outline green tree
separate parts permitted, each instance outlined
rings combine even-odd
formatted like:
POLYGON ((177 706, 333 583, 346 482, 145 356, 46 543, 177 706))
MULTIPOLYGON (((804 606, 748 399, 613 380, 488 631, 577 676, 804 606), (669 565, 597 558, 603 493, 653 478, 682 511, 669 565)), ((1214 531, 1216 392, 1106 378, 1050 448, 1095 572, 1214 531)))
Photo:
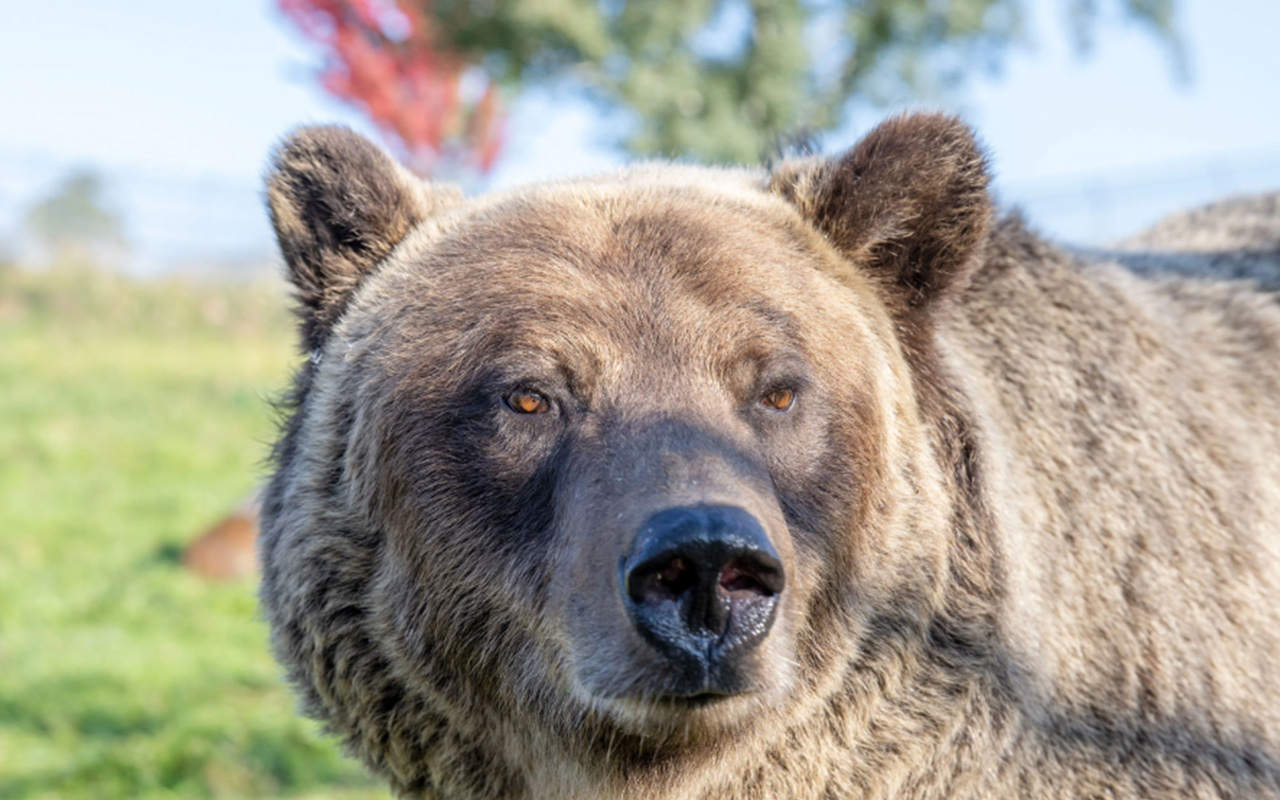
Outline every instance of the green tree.
MULTIPOLYGON (((488 81, 517 89, 532 84, 576 83, 607 108, 631 113, 635 123, 625 144, 637 155, 686 156, 710 162, 752 162, 781 135, 830 129, 844 122, 855 100, 877 105, 935 95, 955 86, 975 70, 998 70, 1011 45, 1022 39, 1027 0, 278 0, 282 11, 327 52, 329 61, 320 76, 330 91, 360 107, 412 153, 417 148, 439 155, 446 127, 460 132, 460 153, 474 150, 491 158, 500 139, 491 123, 499 119, 491 92, 478 104, 468 123, 461 85, 467 70, 483 70, 488 81), (409 135, 418 129, 440 129, 436 137, 409 135)), ((1181 66, 1180 46, 1173 24, 1176 0, 1109 0, 1052 0, 1066 17, 1081 53, 1086 53, 1104 10, 1151 31, 1181 66)))
MULTIPOLYGON (((973 69, 997 70, 1010 46, 1024 35, 1025 0, 415 0, 426 4, 450 43, 501 81, 517 84, 570 77, 582 83, 604 104, 634 112, 637 122, 626 146, 636 154, 685 155, 711 162, 753 161, 779 136, 801 129, 826 130, 843 123, 853 98, 879 105, 929 95, 957 86, 973 69)), ((1175 0, 1114 0, 1114 11, 1154 33, 1181 63, 1174 20, 1175 0)), ((1087 50, 1101 15, 1097 0, 1064 0, 1062 5, 1081 53, 1087 50)))

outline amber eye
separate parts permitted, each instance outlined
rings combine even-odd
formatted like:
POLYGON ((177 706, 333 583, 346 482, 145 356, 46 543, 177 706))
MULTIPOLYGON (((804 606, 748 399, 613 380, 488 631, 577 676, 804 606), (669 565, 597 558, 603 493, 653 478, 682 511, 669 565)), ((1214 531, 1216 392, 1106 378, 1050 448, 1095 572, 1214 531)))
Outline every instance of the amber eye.
POLYGON ((549 411, 550 404, 546 397, 536 392, 530 391, 517 391, 508 395, 505 399, 506 405, 513 411, 519 414, 540 414, 549 411))
POLYGON ((773 411, 783 412, 789 410, 795 402, 795 393, 793 390, 784 388, 776 388, 767 392, 760 400, 761 405, 773 411))

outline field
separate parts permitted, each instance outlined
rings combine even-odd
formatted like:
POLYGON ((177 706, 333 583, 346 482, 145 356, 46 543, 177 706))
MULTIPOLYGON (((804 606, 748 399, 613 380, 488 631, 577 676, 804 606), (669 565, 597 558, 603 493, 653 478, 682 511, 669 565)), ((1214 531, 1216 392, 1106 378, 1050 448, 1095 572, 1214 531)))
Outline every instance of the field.
POLYGON ((387 795, 310 722, 301 720, 268 652, 252 581, 213 586, 181 568, 181 547, 241 500, 261 476, 274 422, 269 400, 282 389, 296 358, 283 290, 274 285, 128 281, 88 269, 26 271, 0 265, 0 798, 231 798, 252 797, 381 798, 387 795))

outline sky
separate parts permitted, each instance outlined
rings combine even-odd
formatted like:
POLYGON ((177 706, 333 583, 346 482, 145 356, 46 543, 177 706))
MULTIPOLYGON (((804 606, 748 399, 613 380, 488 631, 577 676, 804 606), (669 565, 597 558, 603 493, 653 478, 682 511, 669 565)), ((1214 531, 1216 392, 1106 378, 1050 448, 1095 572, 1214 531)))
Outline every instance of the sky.
MULTIPOLYGON (((48 0, 24 3, 0 2, 0 237, 13 238, 24 208, 74 166, 92 166, 107 175, 142 264, 156 265, 202 253, 250 257, 271 247, 259 187, 267 152, 282 134, 299 124, 338 121, 376 137, 359 113, 327 97, 312 79, 318 58, 266 1, 226 0, 215 2, 48 0)), ((999 75, 976 78, 940 108, 959 112, 975 126, 992 155, 997 194, 1006 205, 1018 205, 1049 236, 1092 244, 1134 232, 1167 212, 1229 193, 1280 189, 1280 3, 1275 0, 1182 0, 1179 22, 1189 53, 1190 80, 1179 82, 1166 51, 1146 33, 1115 19, 1101 25, 1092 55, 1079 58, 1063 34, 1063 0, 1031 0, 1030 46, 1013 51, 999 75)), ((532 92, 515 101, 505 154, 488 180, 491 188, 610 168, 627 160, 609 142, 593 107, 567 93, 532 92)), ((861 111, 824 141, 830 151, 849 146, 889 110, 861 111)))

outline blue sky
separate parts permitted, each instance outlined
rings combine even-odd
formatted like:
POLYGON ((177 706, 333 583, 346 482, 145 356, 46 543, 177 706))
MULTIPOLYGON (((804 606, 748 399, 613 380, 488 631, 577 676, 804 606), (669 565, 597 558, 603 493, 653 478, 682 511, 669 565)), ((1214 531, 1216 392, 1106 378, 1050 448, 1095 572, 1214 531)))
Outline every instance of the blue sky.
MULTIPOLYGON (((72 165, 96 165, 117 183, 117 201, 128 215, 131 236, 141 252, 174 256, 194 247, 248 253, 265 248, 267 232, 256 190, 267 149, 294 124, 337 120, 369 132, 369 125, 354 112, 324 96, 309 76, 317 58, 278 17, 272 3, 241 0, 211 2, 46 0, 0 4, 0 236, 13 229, 21 208, 72 165)), ((1054 235, 1087 242, 1125 234, 1170 210, 1227 192, 1280 189, 1280 2, 1270 0, 1183 0, 1180 21, 1190 53, 1191 81, 1179 85, 1164 51, 1145 34, 1120 22, 1103 26, 1091 57, 1078 59, 1063 36, 1061 0, 1032 0, 1031 48, 1014 51, 1000 76, 975 80, 947 106, 973 121, 993 155, 1000 198, 1025 206, 1033 221, 1054 235)), ((565 96, 530 95, 516 103, 506 154, 490 180, 496 186, 608 168, 625 158, 606 145, 591 107, 565 96)), ((848 127, 827 137, 830 148, 847 146, 882 114, 862 111, 848 127)))

